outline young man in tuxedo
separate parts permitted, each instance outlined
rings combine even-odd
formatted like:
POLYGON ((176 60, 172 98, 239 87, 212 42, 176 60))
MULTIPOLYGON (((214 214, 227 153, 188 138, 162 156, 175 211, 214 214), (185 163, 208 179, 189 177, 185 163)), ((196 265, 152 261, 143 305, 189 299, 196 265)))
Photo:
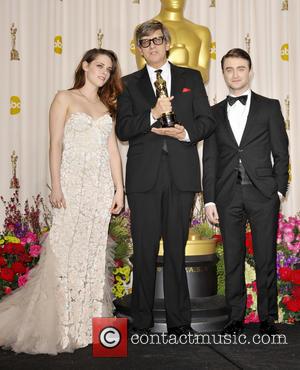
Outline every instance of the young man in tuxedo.
POLYGON ((241 49, 232 49, 222 58, 221 63, 224 79, 229 89, 228 98, 213 106, 213 114, 217 123, 216 131, 204 142, 203 162, 204 170, 203 183, 206 214, 211 223, 220 225, 224 246, 224 252, 226 287, 226 301, 231 311, 230 320, 223 330, 223 334, 238 334, 242 332, 247 298, 244 275, 245 253, 245 227, 248 220, 250 224, 253 241, 257 288, 260 334, 277 334, 277 329, 274 322, 277 318, 276 242, 278 217, 281 198, 286 194, 288 183, 288 139, 279 101, 261 96, 250 90, 251 62, 249 54, 241 49))
POLYGON ((133 282, 132 304, 131 308, 134 330, 146 334, 153 325, 153 310, 155 287, 156 265, 159 243, 162 236, 164 247, 164 295, 168 333, 178 335, 192 333, 189 295, 185 267, 185 247, 188 236, 189 220, 195 193, 200 191, 200 167, 197 149, 197 142, 209 136, 215 127, 214 121, 200 73, 193 69, 178 67, 168 62, 167 55, 170 45, 170 34, 160 21, 150 20, 138 26, 135 33, 135 40, 137 48, 146 61, 146 67, 123 78, 124 89, 118 100, 118 110, 116 124, 116 132, 119 139, 129 142, 126 171, 126 192, 131 214, 131 225, 134 253, 133 282), (162 128, 159 120, 163 114, 174 111, 177 123, 174 127, 162 128), (156 88, 154 83, 160 75, 165 82, 168 96, 156 97, 156 88))

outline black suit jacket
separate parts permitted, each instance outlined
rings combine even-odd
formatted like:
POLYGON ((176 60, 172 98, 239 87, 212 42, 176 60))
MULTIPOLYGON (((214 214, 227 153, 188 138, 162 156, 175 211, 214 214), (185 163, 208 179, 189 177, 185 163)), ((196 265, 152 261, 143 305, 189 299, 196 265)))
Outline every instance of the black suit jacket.
POLYGON ((223 100, 212 108, 217 125, 215 132, 204 141, 203 160, 204 174, 203 178, 204 196, 205 203, 210 202, 225 204, 232 199, 237 178, 237 169, 240 158, 248 175, 256 187, 268 198, 278 191, 285 195, 287 190, 288 180, 288 165, 289 161, 288 148, 288 138, 286 133, 284 120, 281 111, 279 101, 261 96, 252 92, 250 107, 246 125, 240 145, 237 144, 227 117, 227 101, 223 100), (273 164, 271 158, 271 153, 273 158, 273 164))
POLYGON ((151 189, 156 181, 164 137, 167 143, 170 167, 173 179, 177 188, 182 191, 190 191, 197 192, 201 190, 199 158, 197 148, 197 142, 208 136, 216 128, 200 73, 193 69, 178 67, 171 63, 171 93, 174 97, 172 104, 177 120, 182 123, 189 135, 191 142, 183 142, 166 136, 162 137, 151 132, 150 119, 150 109, 156 105, 156 99, 146 67, 123 78, 124 87, 123 93, 118 97, 118 109, 116 121, 116 134, 120 140, 129 141, 129 148, 127 156, 126 177, 126 192, 145 192, 151 189))

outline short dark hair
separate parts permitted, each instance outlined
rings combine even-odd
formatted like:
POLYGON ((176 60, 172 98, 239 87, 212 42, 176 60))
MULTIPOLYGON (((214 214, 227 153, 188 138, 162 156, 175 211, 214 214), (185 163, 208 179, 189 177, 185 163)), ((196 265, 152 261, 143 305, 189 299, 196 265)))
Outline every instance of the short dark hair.
POLYGON ((222 71, 224 71, 224 65, 225 59, 233 57, 234 58, 241 58, 247 60, 249 65, 249 70, 251 70, 252 64, 251 58, 249 54, 244 50, 239 48, 234 48, 230 50, 222 57, 221 62, 222 71))
POLYGON ((135 31, 135 42, 136 46, 139 46, 139 41, 142 37, 147 36, 157 30, 161 30, 162 33, 166 42, 169 43, 171 42, 171 38, 170 34, 168 30, 160 21, 154 19, 145 22, 137 26, 137 27, 135 31))

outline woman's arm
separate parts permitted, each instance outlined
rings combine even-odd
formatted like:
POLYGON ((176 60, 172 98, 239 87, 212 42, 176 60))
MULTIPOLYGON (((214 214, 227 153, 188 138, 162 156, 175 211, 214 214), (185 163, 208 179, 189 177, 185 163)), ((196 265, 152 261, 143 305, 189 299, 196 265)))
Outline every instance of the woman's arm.
POLYGON ((66 208, 66 203, 62 192, 60 178, 60 170, 62 155, 62 150, 65 120, 67 112, 68 106, 68 96, 66 92, 60 92, 56 94, 56 95, 51 105, 49 115, 50 146, 49 151, 49 161, 51 180, 51 184, 52 188, 50 196, 50 201, 53 207, 59 208, 63 207, 66 208))
POLYGON ((110 135, 108 143, 108 147, 110 162, 111 172, 115 188, 115 193, 111 209, 111 213, 116 214, 120 213, 124 206, 124 196, 123 185, 122 164, 120 155, 114 127, 113 127, 112 131, 110 135))

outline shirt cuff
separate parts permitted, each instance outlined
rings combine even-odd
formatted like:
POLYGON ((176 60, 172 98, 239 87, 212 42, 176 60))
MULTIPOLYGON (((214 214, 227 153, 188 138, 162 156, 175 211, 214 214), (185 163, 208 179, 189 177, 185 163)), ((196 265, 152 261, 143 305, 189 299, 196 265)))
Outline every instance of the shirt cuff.
POLYGON ((184 139, 180 140, 186 142, 190 142, 190 138, 188 133, 186 129, 185 130, 185 135, 184 139))
POLYGON ((152 115, 151 110, 150 112, 150 126, 151 126, 157 121, 152 115))
POLYGON ((205 205, 205 207, 213 205, 217 205, 213 202, 207 202, 209 203, 205 203, 204 207, 205 205))
POLYGON ((277 192, 280 199, 281 201, 284 197, 282 193, 278 191, 279 192, 277 192))

